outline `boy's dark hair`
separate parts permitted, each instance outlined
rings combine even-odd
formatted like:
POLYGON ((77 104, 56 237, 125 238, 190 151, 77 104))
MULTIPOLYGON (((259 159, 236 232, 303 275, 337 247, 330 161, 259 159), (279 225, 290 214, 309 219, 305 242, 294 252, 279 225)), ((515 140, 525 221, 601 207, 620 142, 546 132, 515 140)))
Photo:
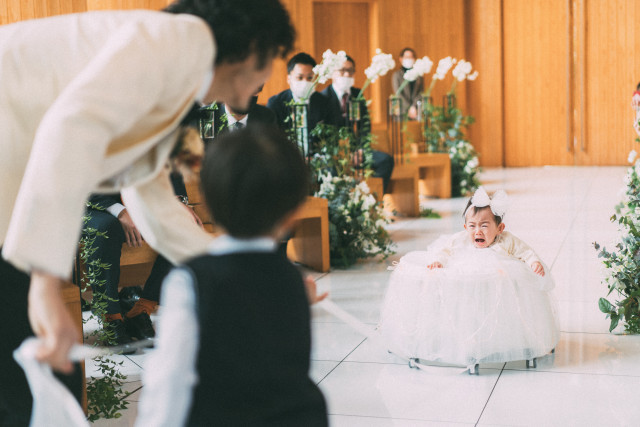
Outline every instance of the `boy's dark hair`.
MULTIPOLYGON (((473 206, 473 213, 476 214, 482 210, 487 209, 491 209, 490 206, 480 207, 473 206)), ((470 198, 469 200, 466 207, 463 212, 463 216, 464 217, 466 222, 466 214, 469 209, 471 205, 472 201, 470 198)), ((496 223, 496 225, 500 225, 502 222, 502 217, 499 216, 494 214, 494 218, 496 223)))
POLYGON ((215 140, 207 149, 201 172, 201 188, 208 208, 215 223, 225 228, 226 232, 234 237, 245 238, 261 236, 271 233, 282 220, 305 200, 308 191, 309 177, 308 169, 295 145, 278 128, 254 125, 224 135, 215 140))
POLYGON ((406 47, 401 50, 399 57, 401 57, 403 56, 405 52, 409 51, 412 52, 414 57, 416 57, 417 56, 415 51, 414 49, 409 47, 406 47))
POLYGON ((640 82, 639 82, 636 87, 636 90, 639 91, 640 91, 640 82))
POLYGON ((309 65, 315 67, 317 64, 313 57, 306 53, 300 52, 295 55, 288 61, 287 66, 287 73, 289 74, 297 64, 309 65))
POLYGON ((291 23, 289 14, 278 0, 177 0, 163 10, 172 13, 183 13, 195 15, 206 21, 213 33, 216 45, 216 64, 240 62, 248 58, 252 53, 257 53, 257 69, 262 69, 272 57, 286 57, 293 48, 295 37, 295 31, 291 23))

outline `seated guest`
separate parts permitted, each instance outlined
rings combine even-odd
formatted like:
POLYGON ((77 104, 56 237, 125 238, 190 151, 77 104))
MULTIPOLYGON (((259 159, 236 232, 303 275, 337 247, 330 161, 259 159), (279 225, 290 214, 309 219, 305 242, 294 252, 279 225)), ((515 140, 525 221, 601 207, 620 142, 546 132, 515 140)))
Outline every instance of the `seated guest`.
POLYGON ((313 90, 308 99, 304 99, 307 95, 314 79, 313 67, 316 67, 316 61, 309 55, 305 53, 298 53, 291 58, 287 64, 287 82, 290 88, 283 91, 273 96, 268 100, 267 107, 271 109, 276 115, 278 124, 282 130, 287 131, 291 128, 290 120, 291 110, 288 104, 293 101, 298 102, 307 102, 309 106, 309 113, 307 124, 309 135, 318 123, 333 124, 340 120, 340 111, 329 106, 327 99, 317 92, 313 90))
MULTIPOLYGON (((93 245, 94 251, 90 252, 87 263, 95 262, 110 264, 108 268, 99 269, 98 274, 91 283, 94 296, 98 291, 106 296, 106 311, 105 326, 112 334, 113 344, 125 346, 124 354, 130 354, 136 350, 126 348, 135 338, 140 340, 154 337, 155 333, 149 316, 158 304, 162 281, 173 265, 159 254, 145 283, 140 298, 132 305, 118 294, 120 274, 120 259, 123 242, 132 247, 140 247, 144 240, 121 201, 120 194, 105 195, 94 194, 88 200, 93 205, 87 208, 88 219, 87 226, 105 234, 106 236, 97 235, 93 245)), ((177 197, 186 203, 186 191, 181 175, 172 172, 171 179, 177 197)), ((196 222, 200 222, 196 215, 192 213, 196 222)))
POLYGON ((313 287, 306 288, 298 269, 276 251, 278 239, 290 229, 296 211, 306 197, 309 180, 307 169, 298 151, 279 130, 249 126, 223 136, 207 150, 201 175, 201 183, 205 200, 212 218, 226 232, 212 243, 206 251, 170 273, 162 288, 163 307, 159 317, 157 347, 145 366, 137 426, 159 425, 174 426, 290 426, 323 427, 327 425, 326 405, 320 389, 309 377, 311 336, 309 303, 319 300, 313 287))
POLYGON ((229 105, 221 103, 217 103, 217 109, 214 115, 214 131, 217 136, 229 130, 234 130, 242 128, 246 126, 252 126, 256 124, 277 127, 278 124, 275 113, 270 109, 257 103, 258 95, 262 89, 262 88, 252 97, 250 105, 248 109, 243 111, 239 111, 230 107, 229 105))
MULTIPOLYGON (((329 100, 330 108, 341 110, 341 118, 334 124, 338 126, 345 126, 348 122, 347 112, 348 100, 356 99, 360 93, 360 89, 354 87, 355 61, 348 55, 342 67, 334 72, 332 76, 332 83, 320 93, 329 100)), ((372 160, 373 177, 382 177, 385 194, 392 174, 394 164, 393 157, 386 153, 376 150, 371 150, 372 160)), ((364 109, 360 113, 361 119, 357 125, 358 131, 365 134, 369 134, 371 130, 369 113, 365 103, 360 106, 364 109)), ((355 161, 360 163, 362 159, 362 154, 360 150, 355 157, 355 161)))

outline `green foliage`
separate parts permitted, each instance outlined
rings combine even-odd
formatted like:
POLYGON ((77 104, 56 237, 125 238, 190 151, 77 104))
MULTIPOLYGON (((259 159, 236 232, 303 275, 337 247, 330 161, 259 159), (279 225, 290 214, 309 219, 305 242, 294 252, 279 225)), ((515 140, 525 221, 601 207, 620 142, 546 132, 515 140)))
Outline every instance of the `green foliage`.
POLYGON ((370 176, 372 172, 371 167, 372 162, 371 143, 371 132, 362 133, 360 137, 356 136, 352 129, 320 123, 313 129, 311 136, 317 140, 315 152, 311 160, 311 167, 321 175, 325 171, 339 177, 350 176, 370 176), (362 162, 358 161, 361 156, 362 162))
POLYGON ((456 197, 470 194, 480 185, 477 175, 480 170, 478 166, 478 154, 471 143, 467 139, 463 131, 476 121, 473 117, 463 115, 461 110, 455 107, 445 109, 444 107, 435 106, 430 103, 425 103, 425 113, 430 121, 424 132, 426 152, 447 152, 451 160, 452 180, 452 196, 456 197))
POLYGON ((99 371, 105 376, 99 377, 91 377, 87 385, 88 407, 88 419, 92 422, 102 418, 113 419, 122 417, 121 411, 127 409, 130 402, 125 399, 132 393, 125 393, 122 389, 126 376, 120 373, 118 368, 122 366, 123 362, 116 362, 105 357, 97 359, 99 371))
POLYGON ((625 329, 628 333, 640 333, 640 159, 633 166, 629 168, 625 177, 626 190, 623 201, 615 207, 616 213, 610 218, 611 222, 619 224, 620 238, 613 250, 609 251, 595 241, 593 245, 607 270, 605 281, 609 290, 608 295, 615 294, 617 299, 613 303, 604 297, 598 301, 599 309, 611 319, 610 331, 616 328, 619 322, 623 320, 625 329))
POLYGON ((383 259, 394 253, 393 249, 394 245, 385 227, 391 221, 386 216, 382 208, 382 204, 376 201, 365 182, 361 182, 350 176, 333 176, 329 175, 324 176, 316 196, 326 198, 329 202, 330 252, 331 266, 342 267, 347 267, 354 264, 358 259, 381 255, 383 259))
MULTIPOLYGON (((104 328, 106 311, 108 304, 112 299, 103 292, 99 290, 105 286, 105 280, 100 278, 103 272, 111 267, 110 264, 95 260, 90 261, 89 257, 98 249, 95 242, 97 238, 108 238, 107 234, 87 225, 91 215, 87 213, 83 219, 84 223, 80 244, 80 257, 85 265, 84 273, 81 279, 81 288, 83 292, 93 286, 95 290, 91 302, 92 314, 90 318, 95 318, 100 327, 89 335, 96 337, 95 344, 110 345, 116 345, 112 331, 104 328)), ((121 416, 120 410, 126 409, 129 403, 126 399, 130 394, 123 391, 122 386, 126 376, 120 373, 118 368, 123 362, 117 363, 106 356, 94 358, 102 377, 91 377, 87 384, 88 418, 92 422, 101 418, 117 418, 121 416)), ((100 210, 99 206, 88 204, 91 208, 100 210)))
POLYGON ((425 218, 437 219, 441 218, 441 215, 434 210, 430 208, 422 208, 420 211, 420 217, 425 218))

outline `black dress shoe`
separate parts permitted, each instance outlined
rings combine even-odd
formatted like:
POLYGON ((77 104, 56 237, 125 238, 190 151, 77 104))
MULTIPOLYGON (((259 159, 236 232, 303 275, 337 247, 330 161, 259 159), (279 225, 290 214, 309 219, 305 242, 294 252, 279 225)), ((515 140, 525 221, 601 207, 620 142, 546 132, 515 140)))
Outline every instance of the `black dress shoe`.
POLYGON ((128 333, 124 322, 120 319, 105 322, 103 328, 108 332, 109 336, 109 342, 104 344, 111 346, 117 345, 123 347, 122 354, 128 355, 136 352, 136 348, 129 348, 129 345, 133 343, 133 341, 131 337, 128 333))
POLYGON ((130 311, 138 300, 142 294, 142 288, 139 286, 132 286, 130 287, 124 287, 119 293, 119 301, 122 313, 126 313, 130 311))
POLYGON ((129 318, 125 317, 125 323, 127 332, 130 336, 139 340, 149 339, 155 337, 155 332, 151 321, 149 316, 146 312, 142 312, 136 316, 129 318))

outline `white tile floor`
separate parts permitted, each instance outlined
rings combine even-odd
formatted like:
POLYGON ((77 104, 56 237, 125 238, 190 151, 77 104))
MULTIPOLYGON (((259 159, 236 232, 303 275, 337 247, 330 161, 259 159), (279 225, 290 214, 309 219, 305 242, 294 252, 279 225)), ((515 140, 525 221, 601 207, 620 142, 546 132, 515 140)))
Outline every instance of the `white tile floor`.
MULTIPOLYGON (((523 362, 481 366, 480 376, 432 374, 411 369, 401 360, 379 349, 345 324, 318 308, 313 307, 313 341, 311 375, 327 398, 331 426, 441 426, 452 425, 507 426, 518 425, 597 426, 640 425, 640 408, 637 391, 640 387, 640 337, 608 333, 608 321, 597 309, 597 298, 606 295, 606 286, 600 283, 601 267, 592 244, 593 240, 610 245, 617 237, 616 227, 608 221, 620 198, 625 167, 546 167, 513 169, 489 169, 481 174, 481 180, 489 191, 505 188, 511 199, 511 207, 505 220, 508 229, 531 245, 550 267, 555 278, 561 330, 561 337, 556 353, 539 360, 537 370, 527 370, 523 362)), ((439 235, 459 231, 463 223, 461 213, 467 199, 425 200, 424 205, 433 208, 442 215, 442 219, 400 219, 389 227, 398 253, 383 263, 363 262, 347 270, 335 270, 327 274, 315 274, 321 290, 328 290, 336 304, 373 328, 377 322, 389 275, 385 267, 408 251, 424 248, 439 235)), ((144 353, 121 358, 129 376, 127 388, 133 390, 140 387, 140 372, 144 366, 144 353)), ((132 403, 121 419, 97 422, 99 426, 133 425, 139 392, 132 396, 132 403)))

